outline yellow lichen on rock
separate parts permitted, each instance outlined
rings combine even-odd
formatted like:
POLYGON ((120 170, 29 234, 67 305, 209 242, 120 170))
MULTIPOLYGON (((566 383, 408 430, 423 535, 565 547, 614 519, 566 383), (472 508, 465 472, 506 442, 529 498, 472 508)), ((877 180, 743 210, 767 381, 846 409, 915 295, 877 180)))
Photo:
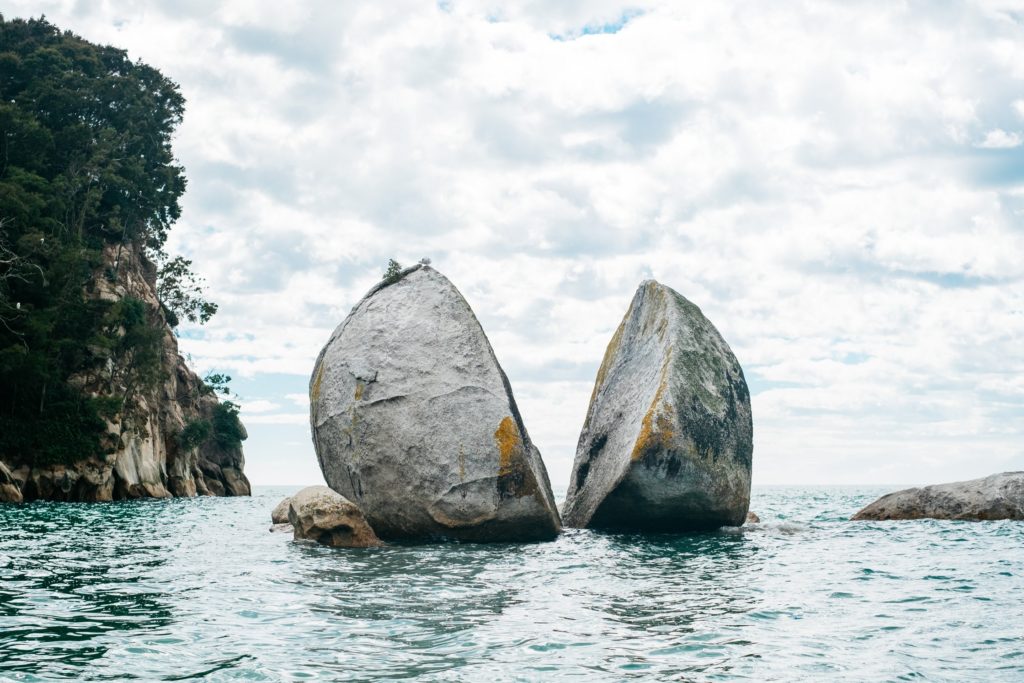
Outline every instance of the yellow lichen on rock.
MULTIPOLYGON (((674 435, 673 424, 670 415, 672 408, 670 404, 662 404, 662 397, 667 386, 668 360, 662 367, 662 374, 661 381, 650 406, 641 423, 641 427, 631 455, 631 460, 636 461, 642 458, 646 452, 655 447, 665 447, 669 445, 674 435)), ((667 355, 671 358, 671 346, 667 355)))
POLYGON ((311 400, 314 402, 318 400, 320 396, 320 389, 324 371, 323 364, 319 363, 316 369, 316 374, 310 393, 311 400))
POLYGON ((656 447, 666 447, 670 444, 674 434, 671 420, 667 413, 671 410, 671 406, 666 404, 660 410, 656 400, 642 420, 641 428, 634 446, 631 456, 632 461, 640 460, 648 451, 656 447))
POLYGON ((521 439, 516 425, 511 416, 506 416, 501 422, 493 435, 499 451, 499 476, 511 474, 513 470, 513 457, 521 448, 521 439))
POLYGON ((617 329, 608 345, 596 378, 591 398, 591 404, 599 390, 604 384, 609 366, 611 365, 618 349, 626 322, 625 317, 617 329))
POLYGON ((357 380, 354 396, 354 400, 358 401, 362 399, 363 391, 364 393, 365 386, 363 382, 357 380))

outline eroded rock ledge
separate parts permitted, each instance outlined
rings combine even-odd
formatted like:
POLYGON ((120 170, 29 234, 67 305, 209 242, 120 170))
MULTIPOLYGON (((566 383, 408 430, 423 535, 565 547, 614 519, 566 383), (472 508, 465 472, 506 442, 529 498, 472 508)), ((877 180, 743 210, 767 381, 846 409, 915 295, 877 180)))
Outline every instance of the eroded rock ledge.
POLYGON ((1006 472, 974 480, 934 485, 897 491, 883 496, 865 507, 853 516, 852 520, 908 520, 928 518, 954 520, 1024 520, 1024 472, 1006 472))

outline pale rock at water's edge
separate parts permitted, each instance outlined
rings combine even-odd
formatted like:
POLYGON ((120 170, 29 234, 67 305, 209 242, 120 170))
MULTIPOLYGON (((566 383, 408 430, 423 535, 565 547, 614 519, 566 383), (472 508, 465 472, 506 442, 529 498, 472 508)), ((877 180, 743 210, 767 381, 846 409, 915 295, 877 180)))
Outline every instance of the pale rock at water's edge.
POLYGON ((563 514, 565 526, 648 531, 686 531, 743 525, 749 507, 753 445, 750 397, 740 364, 720 334, 695 305, 665 285, 649 280, 640 285, 623 320, 609 344, 600 367, 578 446, 563 514))
POLYGON ((508 382, 481 327, 465 299, 447 278, 423 263, 373 287, 334 332, 316 362, 310 385, 311 423, 315 447, 324 476, 331 487, 358 504, 381 539, 444 538, 474 541, 528 541, 553 539, 560 531, 561 525, 545 467, 523 424, 508 382))
POLYGON ((290 497, 285 497, 276 505, 271 514, 271 519, 273 524, 281 524, 288 523, 289 519, 290 497))
POLYGON ((23 496, 15 478, 13 474, 7 466, 0 460, 0 502, 6 502, 19 503, 23 501, 23 496))
POLYGON ((363 548, 382 545, 380 541, 357 506, 336 492, 325 486, 312 486, 301 490, 289 499, 288 520, 293 528, 293 540, 308 540, 332 547, 363 548))
POLYGON ((271 516, 272 525, 269 530, 272 532, 293 532, 294 530, 289 520, 291 497, 284 497, 275 507, 272 511, 271 516))
POLYGON ((908 520, 928 518, 954 520, 1024 520, 1024 472, 1006 472, 979 479, 907 489, 885 495, 863 508, 853 516, 852 520, 908 520))

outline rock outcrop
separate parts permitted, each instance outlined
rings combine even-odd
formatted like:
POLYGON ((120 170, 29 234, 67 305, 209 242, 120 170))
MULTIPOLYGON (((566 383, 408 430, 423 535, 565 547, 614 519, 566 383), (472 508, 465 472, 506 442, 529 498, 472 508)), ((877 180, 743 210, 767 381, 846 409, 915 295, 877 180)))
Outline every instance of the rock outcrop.
POLYGON ((852 520, 906 520, 930 518, 952 520, 1024 520, 1024 472, 1006 472, 979 479, 907 489, 888 494, 868 505, 854 515, 852 520))
POLYGON ((668 287, 653 281, 641 283, 623 320, 609 344, 598 373, 584 427, 579 440, 563 516, 566 526, 613 529, 683 531, 742 525, 749 507, 752 453, 752 423, 749 392, 739 363, 719 333, 696 306, 668 287))
POLYGON ((3 462, 0 462, 0 502, 8 502, 19 503, 23 501, 23 497, 21 492, 21 488, 18 484, 13 474, 3 462))
POLYGON ((177 342, 156 294, 156 268, 137 247, 108 245, 103 252, 103 262, 82 293, 88 298, 115 304, 128 297, 143 302, 147 319, 161 331, 160 381, 150 389, 134 390, 127 367, 112 356, 92 370, 73 376, 70 382, 92 397, 129 396, 122 411, 107 421, 103 456, 87 456, 71 463, 37 463, 32 454, 2 455, 8 473, 7 484, 0 480, 0 500, 17 498, 9 488, 15 487, 24 500, 106 501, 129 498, 211 495, 225 496, 250 495, 250 485, 244 473, 244 457, 240 444, 209 438, 200 443, 183 443, 181 436, 188 424, 216 423, 219 401, 203 384, 178 352, 177 342))
POLYGON ((344 497, 325 486, 312 486, 301 490, 289 499, 289 507, 288 518, 294 530, 294 540, 310 540, 327 546, 357 548, 378 546, 382 544, 358 507, 344 497))
POLYGON ((530 440, 506 378, 481 327, 465 299, 448 279, 427 265, 418 265, 372 288, 334 332, 316 362, 310 383, 311 423, 316 451, 328 485, 359 505, 377 534, 385 540, 407 538, 448 538, 475 541, 526 541, 551 539, 560 532, 560 520, 540 453, 530 440))
POLYGON ((745 521, 746 524, 759 524, 761 521, 759 517, 756 513, 752 511, 748 511, 745 521))

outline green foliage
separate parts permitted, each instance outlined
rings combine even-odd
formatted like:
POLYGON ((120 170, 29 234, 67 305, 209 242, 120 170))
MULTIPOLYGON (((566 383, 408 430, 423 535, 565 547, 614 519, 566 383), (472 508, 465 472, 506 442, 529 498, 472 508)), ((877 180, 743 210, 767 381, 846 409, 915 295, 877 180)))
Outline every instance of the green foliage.
POLYGON ((130 400, 136 392, 154 389, 163 377, 162 355, 163 347, 163 331, 156 320, 151 320, 149 308, 143 301, 130 296, 122 299, 112 306, 107 316, 109 339, 113 339, 111 350, 115 365, 119 370, 120 378, 125 387, 124 402, 130 405, 130 400))
POLYGON ((215 407, 212 423, 214 440, 219 447, 226 450, 240 448, 242 442, 247 437, 238 416, 240 407, 230 401, 223 401, 215 407))
POLYGON ((122 49, 93 45, 42 20, 24 20, 0 21, 0 126, 4 133, 4 173, 0 180, 2 214, 22 227, 32 226, 64 241, 71 238, 97 246, 104 241, 132 241, 159 250, 171 225, 180 215, 179 198, 186 187, 182 168, 174 163, 170 137, 182 118, 185 103, 176 85, 150 66, 130 60, 122 49))
POLYGON ((106 407, 95 399, 84 398, 65 385, 54 384, 46 394, 45 410, 32 419, 24 419, 19 415, 12 415, 6 411, 0 415, 0 443, 5 454, 12 454, 38 465, 63 463, 69 464, 85 457, 102 455, 101 440, 106 428, 99 414, 106 407))
POLYGON ((383 280, 385 283, 392 284, 396 282, 400 279, 403 268, 400 263, 393 259, 389 259, 386 271, 383 276, 383 280))
POLYGON ((187 423, 178 436, 178 441, 181 448, 187 451, 193 450, 202 444, 210 437, 212 430, 212 425, 210 421, 200 419, 191 421, 187 423))
POLYGON ((169 327, 173 329, 177 327, 180 323, 180 320, 177 314, 161 302, 161 310, 165 320, 169 327))
POLYGON ((201 393, 208 395, 215 394, 230 395, 230 389, 229 384, 232 378, 226 374, 216 373, 208 373, 203 379, 203 383, 201 389, 201 393))
MULTIPOLYGON (((42 20, 7 20, 0 16, 0 457, 23 462, 67 462, 100 452, 104 427, 101 418, 130 417, 137 392, 154 387, 162 376, 162 321, 143 301, 129 298, 113 303, 83 296, 104 264, 107 280, 116 284, 121 276, 121 253, 128 248, 160 256, 170 228, 179 215, 185 178, 171 151, 171 136, 182 118, 184 101, 175 84, 150 66, 130 60, 122 49, 93 45, 42 20), (113 365, 107 396, 91 399, 70 378, 104 378, 113 365), (104 247, 118 255, 115 264, 103 263, 104 247)), ((164 307, 185 319, 203 322, 217 309, 202 299, 198 280, 190 274, 188 260, 176 259, 164 264, 164 307)))
POLYGON ((183 317, 193 323, 205 324, 216 312, 218 308, 216 304, 205 300, 202 285, 202 280, 191 271, 192 262, 180 256, 163 262, 158 271, 157 295, 164 306, 170 314, 167 319, 171 327, 175 327, 183 317))
POLYGON ((114 395, 112 396, 102 396, 96 397, 91 400, 96 409, 98 416, 112 421, 122 410, 124 403, 123 397, 114 395))

